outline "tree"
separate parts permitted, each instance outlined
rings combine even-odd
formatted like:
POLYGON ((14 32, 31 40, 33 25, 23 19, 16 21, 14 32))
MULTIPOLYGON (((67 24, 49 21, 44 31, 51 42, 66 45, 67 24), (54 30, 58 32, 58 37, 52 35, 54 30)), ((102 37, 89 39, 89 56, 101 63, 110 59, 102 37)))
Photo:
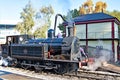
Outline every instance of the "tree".
MULTIPOLYGON (((120 11, 116 10, 111 11, 113 12, 107 11, 106 13, 110 15, 116 17, 120 22, 120 11)), ((120 36, 120 24, 118 27, 119 33, 119 38, 120 36)))
POLYGON ((47 7, 45 6, 43 6, 40 10, 40 11, 43 15, 44 19, 45 19, 47 24, 48 24, 48 29, 51 25, 51 20, 50 20, 52 15, 54 14, 54 11, 51 5, 47 7))
POLYGON ((72 18, 79 16, 79 11, 76 9, 72 10, 69 12, 72 13, 72 18))
MULTIPOLYGON (((64 19, 69 22, 71 20, 73 19, 71 18, 74 18, 78 16, 79 16, 79 11, 77 9, 71 10, 67 13, 70 13, 65 16, 64 14, 63 17, 64 19)), ((64 27, 62 23, 58 25, 59 31, 60 29, 62 33, 63 32, 65 31, 65 25, 64 27)))
POLYGON ((95 6, 94 5, 92 0, 87 0, 86 2, 82 4, 82 6, 79 8, 79 11, 82 16, 83 14, 98 13, 98 12, 105 12, 106 11, 107 5, 105 2, 100 1, 96 2, 95 6), (94 8, 95 7, 95 8, 94 8))
POLYGON ((44 38, 46 38, 46 33, 49 28, 51 25, 51 20, 50 20, 52 15, 54 14, 54 11, 51 5, 47 7, 45 6, 43 6, 40 10, 41 15, 43 18, 41 19, 45 20, 45 24, 42 26, 36 29, 36 31, 34 33, 35 36, 39 38, 39 37, 44 38))
POLYGON ((20 17, 22 20, 22 22, 18 23, 16 27, 17 30, 22 34, 31 34, 32 27, 34 26, 34 19, 35 11, 34 11, 31 3, 30 0, 23 10, 23 12, 21 12, 21 17, 20 17))
POLYGON ((105 12, 107 7, 107 4, 101 1, 98 1, 96 4, 94 12, 96 13, 99 12, 105 12))
POLYGON ((86 12, 84 6, 82 4, 82 7, 79 7, 79 11, 80 15, 86 14, 86 12))
POLYGON ((37 28, 38 29, 34 32, 34 36, 37 38, 46 38, 46 32, 48 25, 44 24, 46 25, 41 26, 43 27, 37 28))
POLYGON ((87 0, 83 5, 85 9, 86 12, 84 13, 88 13, 86 14, 91 13, 93 12, 93 1, 91 0, 87 0))
POLYGON ((120 20, 120 11, 114 10, 112 12, 108 11, 106 13, 115 17, 119 20, 120 20))

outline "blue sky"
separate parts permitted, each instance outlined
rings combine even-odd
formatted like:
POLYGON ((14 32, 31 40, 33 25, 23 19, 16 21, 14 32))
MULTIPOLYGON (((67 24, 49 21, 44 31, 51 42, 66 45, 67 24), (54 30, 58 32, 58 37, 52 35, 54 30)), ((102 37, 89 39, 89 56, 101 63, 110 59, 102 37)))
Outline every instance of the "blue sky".
MULTIPOLYGON (((30 0, 0 0, 0 22, 16 23, 19 21, 20 21, 20 11, 21 13, 23 9, 28 2, 30 0)), ((79 5, 80 7, 82 3, 86 1, 87 0, 31 0, 33 6, 36 11, 40 11, 38 10, 43 6, 53 5, 52 6, 55 12, 55 14, 59 13, 61 14, 65 14, 63 15, 67 14, 68 10, 74 9, 76 9, 74 8, 79 9, 79 5)), ((120 0, 101 0, 102 1, 107 3, 108 7, 107 6, 107 10, 111 11, 116 10, 120 11, 120 0)), ((93 1, 95 4, 97 1, 101 1, 100 0, 94 0, 93 1)))

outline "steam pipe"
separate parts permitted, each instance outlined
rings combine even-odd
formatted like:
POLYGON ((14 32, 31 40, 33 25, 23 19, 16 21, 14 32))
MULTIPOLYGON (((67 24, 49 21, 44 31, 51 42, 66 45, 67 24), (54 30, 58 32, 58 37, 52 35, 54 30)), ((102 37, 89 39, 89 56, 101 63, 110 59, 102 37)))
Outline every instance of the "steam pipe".
POLYGON ((55 17, 55 21, 54 28, 54 38, 55 36, 56 28, 57 20, 58 15, 59 16, 64 20, 62 21, 66 21, 61 14, 57 14, 55 17))

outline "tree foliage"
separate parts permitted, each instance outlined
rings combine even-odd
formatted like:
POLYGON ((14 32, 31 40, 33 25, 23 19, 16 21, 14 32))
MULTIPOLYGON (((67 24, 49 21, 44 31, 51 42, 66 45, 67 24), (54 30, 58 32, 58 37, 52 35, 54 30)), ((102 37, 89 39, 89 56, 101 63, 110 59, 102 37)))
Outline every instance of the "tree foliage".
MULTIPOLYGON (((107 11, 106 13, 115 17, 120 21, 120 11, 116 10, 112 10, 114 11, 109 12, 111 11, 107 11)), ((118 28, 119 32, 120 34, 120 24, 118 28)), ((120 38, 120 35, 119 36, 120 38)))
POLYGON ((86 2, 82 4, 82 5, 79 9, 79 11, 81 15, 85 14, 96 13, 101 12, 105 12, 107 7, 107 4, 104 2, 100 1, 96 2, 95 7, 92 0, 87 0, 86 2))
POLYGON ((72 18, 79 16, 79 11, 76 9, 72 10, 69 12, 72 14, 72 18))
POLYGON ((44 19, 45 17, 46 22, 48 25, 49 28, 51 25, 51 20, 50 20, 52 15, 54 14, 54 11, 51 5, 47 6, 49 7, 43 6, 40 10, 40 11, 43 15, 44 19))
POLYGON ((101 1, 98 1, 96 4, 94 12, 96 13, 99 12, 105 12, 107 7, 107 4, 101 1))
POLYGON ((46 33, 49 28, 51 25, 51 20, 50 20, 52 15, 54 14, 54 11, 51 5, 47 6, 49 7, 43 6, 40 10, 41 16, 43 16, 43 18, 41 19, 45 20, 45 24, 37 29, 36 30, 34 33, 34 34, 37 38, 41 37, 39 38, 46 38, 46 33))
POLYGON ((111 15, 115 17, 119 20, 120 20, 120 11, 114 10, 113 11, 109 12, 111 11, 107 11, 106 13, 111 15))
POLYGON ((20 17, 22 20, 23 21, 17 24, 16 29, 22 34, 31 34, 32 27, 34 26, 34 16, 35 12, 30 1, 29 2, 28 4, 27 4, 23 10, 23 12, 21 12, 21 17, 20 17))
POLYGON ((82 14, 80 15, 86 14, 86 12, 84 7, 83 4, 80 8, 79 6, 79 14, 82 14))
MULTIPOLYGON (((79 11, 76 9, 72 10, 71 10, 67 13, 71 13, 66 15, 68 16, 63 15, 63 18, 67 21, 69 21, 68 18, 74 18, 78 16, 79 16, 79 11)), ((58 25, 59 31, 60 29, 63 33, 65 30, 65 26, 62 25, 64 24, 60 24, 58 25)))
POLYGON ((84 7, 82 8, 85 8, 85 13, 92 13, 93 11, 93 1, 91 0, 87 0, 83 5, 84 7))
POLYGON ((38 38, 46 38, 46 30, 48 29, 48 25, 44 24, 46 25, 44 25, 36 30, 34 33, 34 36, 38 38))

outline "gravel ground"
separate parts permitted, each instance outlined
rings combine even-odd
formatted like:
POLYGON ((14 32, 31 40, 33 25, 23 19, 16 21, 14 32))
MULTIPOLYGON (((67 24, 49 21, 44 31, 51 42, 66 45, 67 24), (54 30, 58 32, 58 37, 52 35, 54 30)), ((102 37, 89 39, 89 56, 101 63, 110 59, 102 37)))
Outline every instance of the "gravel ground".
POLYGON ((4 67, 0 66, 0 70, 10 72, 12 73, 21 75, 26 76, 37 78, 41 80, 41 79, 44 80, 76 80, 78 79, 72 78, 66 77, 66 78, 59 75, 57 76, 53 74, 40 73, 36 73, 33 71, 25 70, 21 69, 17 69, 16 67, 16 69, 14 68, 4 67))

